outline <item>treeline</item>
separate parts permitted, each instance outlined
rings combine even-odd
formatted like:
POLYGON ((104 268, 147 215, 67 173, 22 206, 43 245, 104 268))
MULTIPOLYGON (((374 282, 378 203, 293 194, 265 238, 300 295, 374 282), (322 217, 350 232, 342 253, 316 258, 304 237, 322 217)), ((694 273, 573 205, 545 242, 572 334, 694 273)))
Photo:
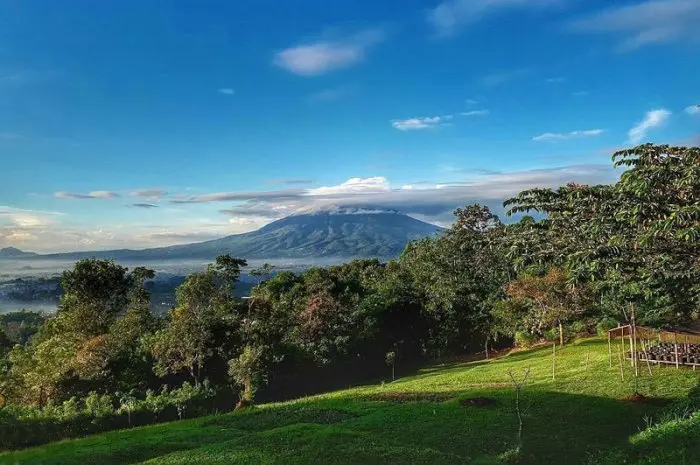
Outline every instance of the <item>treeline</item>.
POLYGON ((163 411, 197 414, 247 405, 258 399, 289 397, 405 369, 427 358, 488 351, 495 344, 529 344, 545 338, 563 344, 572 336, 600 331, 628 320, 633 310, 638 323, 657 327, 681 325, 698 316, 700 305, 700 149, 645 145, 614 154, 615 166, 626 168, 616 185, 569 185, 554 189, 532 189, 507 201, 508 215, 523 215, 517 223, 505 224, 485 206, 471 205, 456 211, 454 225, 442 235, 410 243, 398 259, 385 263, 365 259, 337 266, 310 269, 300 274, 263 268, 255 271, 260 281, 246 300, 234 297, 244 260, 223 256, 202 272, 189 275, 177 290, 175 305, 166 318, 155 318, 149 310, 150 295, 144 283, 153 278, 153 271, 141 267, 130 271, 110 261, 81 260, 61 277, 63 292, 57 314, 46 321, 26 343, 11 346, 0 337, 0 414, 12 419, 13 432, 38 419, 57 418, 62 426, 28 443, 47 441, 64 431, 88 431, 64 426, 74 418, 93 418, 97 403, 101 414, 90 431, 121 425, 135 410, 150 422, 167 418, 148 406, 157 405, 163 411))

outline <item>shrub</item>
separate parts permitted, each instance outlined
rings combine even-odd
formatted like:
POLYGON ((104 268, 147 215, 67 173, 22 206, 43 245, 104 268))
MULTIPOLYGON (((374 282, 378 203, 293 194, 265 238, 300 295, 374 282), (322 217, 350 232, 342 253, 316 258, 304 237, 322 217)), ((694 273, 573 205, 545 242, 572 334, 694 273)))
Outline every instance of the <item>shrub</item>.
POLYGON ((551 342, 559 342, 559 332, 558 328, 551 328, 553 329, 546 330, 544 333, 544 337, 546 341, 551 342))
POLYGON ((588 334, 588 328, 585 322, 581 321, 576 321, 571 325, 570 330, 574 335, 583 335, 588 334))
POLYGON ((515 333, 514 338, 515 345, 522 348, 528 348, 532 346, 535 340, 534 336, 527 332, 523 331, 519 331, 515 333))
POLYGON ((619 326, 619 322, 614 319, 609 317, 605 317, 599 321, 596 326, 596 331, 599 336, 607 336, 608 330, 619 326))
POLYGON ((148 391, 144 399, 140 399, 132 393, 118 395, 114 398, 107 395, 99 395, 93 392, 83 399, 73 397, 60 404, 49 403, 43 408, 32 406, 16 406, 0 408, 0 450, 9 450, 111 430, 143 425, 189 417, 194 417, 217 412, 220 406, 225 406, 220 410, 228 410, 232 406, 222 400, 231 398, 230 392, 222 393, 221 397, 217 399, 217 393, 206 383, 201 386, 193 386, 185 382, 181 387, 169 391, 166 385, 158 394, 148 391), (117 410, 113 405, 120 405, 117 410))

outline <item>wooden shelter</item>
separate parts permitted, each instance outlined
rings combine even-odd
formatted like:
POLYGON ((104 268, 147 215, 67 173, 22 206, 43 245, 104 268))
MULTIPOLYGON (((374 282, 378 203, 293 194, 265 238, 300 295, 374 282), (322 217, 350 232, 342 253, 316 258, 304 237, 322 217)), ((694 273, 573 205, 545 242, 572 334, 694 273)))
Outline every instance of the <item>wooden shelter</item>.
POLYGON ((630 360, 633 366, 637 368, 637 361, 659 365, 663 364, 679 366, 692 366, 694 370, 700 365, 700 334, 689 331, 678 330, 674 331, 662 330, 647 327, 631 325, 626 325, 608 330, 608 339, 610 366, 612 367, 613 353, 612 342, 619 340, 624 359, 630 360))

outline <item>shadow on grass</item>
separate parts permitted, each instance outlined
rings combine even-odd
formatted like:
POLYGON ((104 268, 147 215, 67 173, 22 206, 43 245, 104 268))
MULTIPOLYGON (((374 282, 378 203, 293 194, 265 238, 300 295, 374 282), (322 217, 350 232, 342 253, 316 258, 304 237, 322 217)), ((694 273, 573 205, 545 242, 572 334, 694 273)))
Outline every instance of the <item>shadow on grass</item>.
MULTIPOLYGON (((155 463, 260 463, 265 462, 320 463, 367 463, 464 463, 480 458, 496 457, 512 448, 516 440, 517 420, 513 407, 513 392, 507 389, 453 391, 453 399, 441 402, 413 402, 369 401, 353 396, 328 399, 311 399, 299 404, 274 406, 238 413, 115 432, 73 441, 67 441, 0 456, 0 463, 23 464, 107 464, 137 463, 150 459, 155 463), (460 400, 476 396, 492 397, 496 403, 487 407, 460 404, 460 400)), ((619 401, 607 398, 539 391, 528 391, 526 386, 522 399, 524 412, 522 463, 584 463, 589 455, 620 446, 643 424, 643 415, 653 413, 655 406, 619 401)), ((440 397, 441 393, 425 392, 426 396, 440 397)))

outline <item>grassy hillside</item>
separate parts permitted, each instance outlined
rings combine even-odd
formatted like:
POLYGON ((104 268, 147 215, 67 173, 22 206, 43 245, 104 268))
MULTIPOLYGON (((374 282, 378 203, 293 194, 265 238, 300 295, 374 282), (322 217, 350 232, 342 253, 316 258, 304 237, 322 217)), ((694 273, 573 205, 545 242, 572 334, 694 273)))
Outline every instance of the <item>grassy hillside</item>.
MULTIPOLYGON (((609 463, 620 463, 626 458, 642 457, 638 452, 651 445, 657 451, 665 442, 664 428, 669 432, 675 457, 696 457, 698 418, 687 421, 688 426, 669 425, 640 433, 646 418, 658 414, 665 404, 684 397, 699 378, 696 371, 654 367, 652 378, 645 371, 639 382, 639 391, 650 399, 646 403, 626 400, 633 392, 630 364, 625 366, 625 383, 620 380, 619 366, 608 367, 607 342, 591 338, 569 345, 556 355, 556 380, 552 380, 551 347, 516 353, 487 362, 457 363, 428 367, 415 375, 384 384, 360 387, 283 403, 262 406, 248 411, 120 431, 0 455, 0 464, 87 464, 146 463, 150 464, 311 463, 426 463, 503 463, 516 443, 517 420, 513 408, 514 394, 507 375, 510 369, 518 376, 529 367, 531 372, 521 398, 525 411, 521 459, 522 463, 582 463, 601 460, 600 450, 619 450, 609 463), (494 401, 489 405, 471 405, 467 400, 482 396, 494 401)), ((661 459, 647 463, 665 463, 661 459)))

